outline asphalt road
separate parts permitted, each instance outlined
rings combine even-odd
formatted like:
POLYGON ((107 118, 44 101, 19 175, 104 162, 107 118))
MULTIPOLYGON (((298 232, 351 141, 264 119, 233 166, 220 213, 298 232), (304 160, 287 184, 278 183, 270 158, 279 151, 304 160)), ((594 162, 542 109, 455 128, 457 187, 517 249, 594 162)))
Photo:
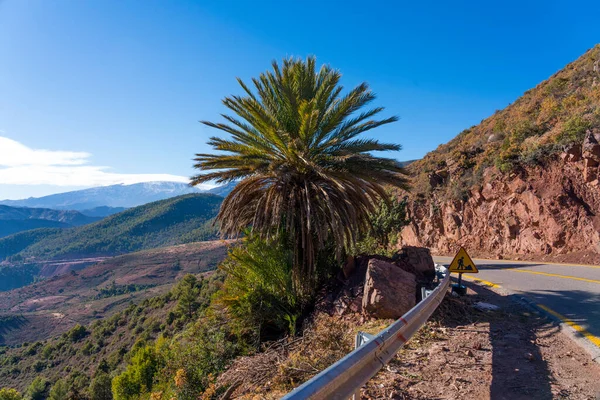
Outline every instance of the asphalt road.
MULTIPOLYGON (((467 281, 478 279, 492 283, 511 292, 520 294, 554 314, 562 316, 563 321, 568 320, 587 331, 589 339, 598 346, 600 342, 600 266, 571 265, 536 263, 500 260, 489 260, 473 259, 479 270, 479 274, 463 274, 467 281)), ((447 266, 452 262, 452 257, 434 257, 435 262, 447 266)))

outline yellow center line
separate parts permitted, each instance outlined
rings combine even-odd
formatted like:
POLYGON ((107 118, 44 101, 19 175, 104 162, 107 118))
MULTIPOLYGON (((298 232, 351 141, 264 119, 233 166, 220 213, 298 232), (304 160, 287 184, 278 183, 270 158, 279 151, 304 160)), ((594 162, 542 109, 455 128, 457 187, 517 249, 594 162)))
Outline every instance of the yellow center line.
MULTIPOLYGON (((539 303, 535 305, 557 318, 564 323, 568 325, 583 336, 592 343, 598 347, 600 347, 600 338, 592 334, 583 327, 568 318, 564 316, 544 305, 539 303)), ((495 283, 465 275, 463 279, 495 288, 500 288, 501 286, 495 283)), ((540 274, 551 275, 555 274, 538 273, 540 274)), ((520 272, 533 272, 531 271, 517 271, 520 272)), ((600 281, 596 281, 594 282, 600 283, 600 281)))
POLYGON ((532 274, 561 278, 566 279, 577 280, 592 283, 600 284, 600 280, 596 280, 584 278, 573 276, 556 274, 543 272, 526 270, 518 269, 507 269, 507 271, 532 274))
POLYGON ((536 305, 541 308, 547 312, 560 320, 564 323, 570 326, 576 331, 582 335, 595 345, 600 347, 600 338, 597 337, 589 332, 584 328, 566 317, 547 307, 541 304, 536 305))
POLYGON ((492 282, 477 278, 474 278, 469 276, 463 275, 463 279, 477 283, 480 283, 486 286, 488 286, 494 288, 500 288, 501 286, 492 282))

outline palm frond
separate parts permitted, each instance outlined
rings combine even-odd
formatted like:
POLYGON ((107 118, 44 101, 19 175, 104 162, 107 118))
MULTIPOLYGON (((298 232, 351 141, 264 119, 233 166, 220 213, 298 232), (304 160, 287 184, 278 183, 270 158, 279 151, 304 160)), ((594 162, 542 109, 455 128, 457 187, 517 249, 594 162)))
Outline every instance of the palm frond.
POLYGON ((254 89, 237 79, 246 95, 226 97, 222 102, 233 114, 222 115, 226 123, 200 122, 231 135, 227 139, 212 137, 209 142, 217 154, 196 154, 194 167, 205 172, 192 177, 192 185, 212 180, 219 182, 240 181, 223 202, 218 217, 223 236, 235 236, 248 228, 263 238, 270 239, 282 234, 293 239, 295 248, 294 272, 296 284, 309 290, 314 284, 316 254, 333 240, 338 253, 352 245, 369 226, 369 215, 381 198, 387 199, 386 185, 409 189, 405 171, 395 159, 373 156, 374 152, 400 150, 401 146, 358 136, 372 129, 397 121, 397 117, 372 119, 385 110, 379 107, 361 111, 376 98, 365 82, 343 95, 339 72, 326 65, 317 69, 315 57, 304 60, 288 58, 280 65, 274 61, 271 70, 252 80, 254 89))

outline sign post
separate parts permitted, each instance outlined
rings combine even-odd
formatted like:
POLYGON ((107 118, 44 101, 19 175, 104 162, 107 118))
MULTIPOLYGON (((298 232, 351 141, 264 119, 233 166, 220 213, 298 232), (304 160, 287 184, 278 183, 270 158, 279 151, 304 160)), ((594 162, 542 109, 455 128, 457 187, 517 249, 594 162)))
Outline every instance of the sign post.
POLYGON ((460 295, 466 295, 466 287, 462 285, 462 273, 477 273, 479 272, 477 268, 464 248, 461 247, 458 252, 455 256, 449 267, 449 271, 450 273, 454 272, 459 274, 458 283, 452 286, 452 291, 460 295))

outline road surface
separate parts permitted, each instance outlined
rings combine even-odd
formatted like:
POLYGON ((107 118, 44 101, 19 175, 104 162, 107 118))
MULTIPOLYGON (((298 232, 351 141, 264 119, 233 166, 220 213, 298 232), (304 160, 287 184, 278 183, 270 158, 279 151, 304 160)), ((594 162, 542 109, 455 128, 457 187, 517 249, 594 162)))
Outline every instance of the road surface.
MULTIPOLYGON (((572 326, 586 336, 591 342, 600 348, 600 266, 553 264, 500 260, 492 260, 472 259, 479 270, 479 274, 463 274, 467 281, 480 280, 484 283, 493 284, 505 289, 522 295, 565 322, 570 321, 572 326)), ((451 263, 453 257, 434 257, 435 262, 447 266, 451 263)))

